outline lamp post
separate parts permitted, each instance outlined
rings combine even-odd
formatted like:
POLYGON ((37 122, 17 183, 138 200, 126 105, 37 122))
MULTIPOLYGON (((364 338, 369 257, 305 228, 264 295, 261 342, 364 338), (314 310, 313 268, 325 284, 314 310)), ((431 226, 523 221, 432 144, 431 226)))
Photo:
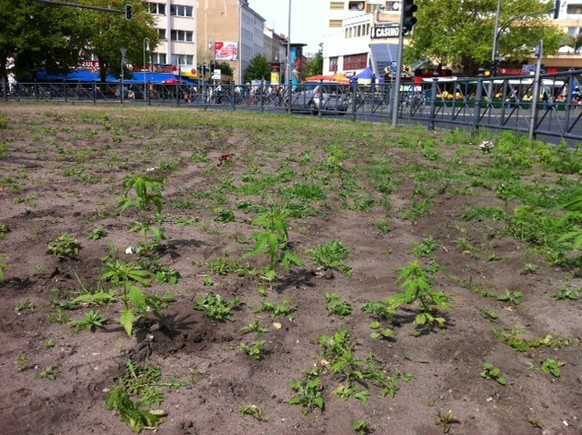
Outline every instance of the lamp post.
POLYGON ((143 60, 144 82, 144 91, 143 95, 145 100, 147 97, 147 76, 146 55, 146 51, 150 51, 150 39, 146 37, 143 41, 143 60))
POLYGON ((287 47, 287 55, 286 59, 287 65, 286 71, 287 89, 287 112, 290 113, 291 111, 291 94, 292 90, 291 71, 291 45, 290 41, 291 31, 291 0, 288 0, 288 24, 287 47))
POLYGON ((125 57, 127 52, 127 48, 123 47, 120 50, 122 56, 121 61, 121 69, 120 92, 121 104, 123 104, 124 100, 124 75, 125 57))
POLYGON ((492 59, 492 75, 495 76, 497 71, 498 43, 499 33, 498 35, 499 29, 500 14, 501 4, 501 0, 498 0, 496 12, 493 40, 492 59))
POLYGON ((208 42, 208 48, 211 53, 211 65, 209 69, 209 78, 212 78, 214 65, 215 61, 215 39, 213 35, 210 35, 208 42))

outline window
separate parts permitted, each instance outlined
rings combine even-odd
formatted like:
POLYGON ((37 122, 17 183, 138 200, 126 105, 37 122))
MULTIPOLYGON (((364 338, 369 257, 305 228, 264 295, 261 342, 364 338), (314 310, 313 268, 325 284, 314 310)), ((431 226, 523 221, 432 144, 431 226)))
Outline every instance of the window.
POLYGON ((330 57, 329 62, 330 62, 329 67, 330 71, 337 72, 338 70, 338 57, 330 57))
POLYGON ((172 58, 172 62, 173 64, 182 65, 193 65, 194 60, 194 56, 192 55, 173 55, 172 58))
POLYGON ((171 31, 171 39, 172 41, 193 42, 193 33, 192 31, 172 30, 171 31))
POLYGON ((360 54, 344 56, 343 63, 344 63, 343 68, 344 70, 348 70, 363 69, 367 67, 368 61, 367 63, 368 57, 367 53, 360 54))
POLYGON ((166 64, 166 54, 164 53, 152 53, 152 62, 155 64, 166 64))
POLYGON ((166 15, 166 5, 162 3, 148 3, 148 6, 150 13, 158 15, 166 15))
POLYGON ((329 27, 332 28, 342 27, 342 20, 329 20, 329 27))
POLYGON ((349 1, 348 5, 348 9, 351 10, 360 11, 364 12, 366 6, 366 2, 365 1, 357 0, 355 1, 349 1))
POLYGON ((344 6, 344 2, 335 1, 331 1, 330 4, 330 10, 336 10, 338 9, 343 10, 344 6))
POLYGON ((192 6, 172 5, 170 7, 170 14, 173 16, 192 17, 193 15, 193 8, 192 6))
POLYGON ((567 14, 580 15, 582 14, 582 3, 577 3, 579 4, 568 4, 567 7, 567 14))
POLYGON ((163 29, 159 28, 158 31, 158 37, 162 40, 166 40, 166 29, 163 29))
POLYGON ((567 31, 568 35, 573 36, 577 36, 580 32, 579 33, 580 29, 579 27, 568 27, 567 31))

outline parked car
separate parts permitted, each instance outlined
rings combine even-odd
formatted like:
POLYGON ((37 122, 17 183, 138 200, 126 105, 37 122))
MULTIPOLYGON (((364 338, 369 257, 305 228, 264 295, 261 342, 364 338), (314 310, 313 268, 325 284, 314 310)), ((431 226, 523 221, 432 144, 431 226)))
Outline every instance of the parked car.
POLYGON ((349 89, 349 85, 336 82, 322 81, 309 81, 302 83, 294 89, 291 95, 291 104, 290 109, 293 111, 307 111, 313 114, 321 112, 347 112, 349 105, 349 100, 348 95, 349 89))

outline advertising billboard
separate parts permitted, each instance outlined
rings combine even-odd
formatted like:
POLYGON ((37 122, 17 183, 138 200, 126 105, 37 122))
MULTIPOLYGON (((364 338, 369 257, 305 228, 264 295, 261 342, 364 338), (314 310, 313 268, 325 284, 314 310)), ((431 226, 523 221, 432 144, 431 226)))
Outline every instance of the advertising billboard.
POLYGON ((215 42, 215 46, 214 59, 216 61, 231 61, 238 60, 238 42, 215 42))

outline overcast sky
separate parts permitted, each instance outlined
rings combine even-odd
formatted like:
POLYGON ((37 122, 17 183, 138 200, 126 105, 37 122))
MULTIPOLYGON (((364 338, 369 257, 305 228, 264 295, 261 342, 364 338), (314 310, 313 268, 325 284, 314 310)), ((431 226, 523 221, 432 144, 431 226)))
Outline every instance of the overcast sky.
MULTIPOLYGON (((291 43, 304 43, 308 45, 304 50, 309 53, 315 53, 319 48, 319 44, 323 42, 323 36, 327 28, 327 9, 329 2, 325 0, 291 0, 291 43)), ((276 33, 288 35, 288 18, 289 0, 249 0, 249 6, 265 19, 268 27, 274 29, 276 33)))

